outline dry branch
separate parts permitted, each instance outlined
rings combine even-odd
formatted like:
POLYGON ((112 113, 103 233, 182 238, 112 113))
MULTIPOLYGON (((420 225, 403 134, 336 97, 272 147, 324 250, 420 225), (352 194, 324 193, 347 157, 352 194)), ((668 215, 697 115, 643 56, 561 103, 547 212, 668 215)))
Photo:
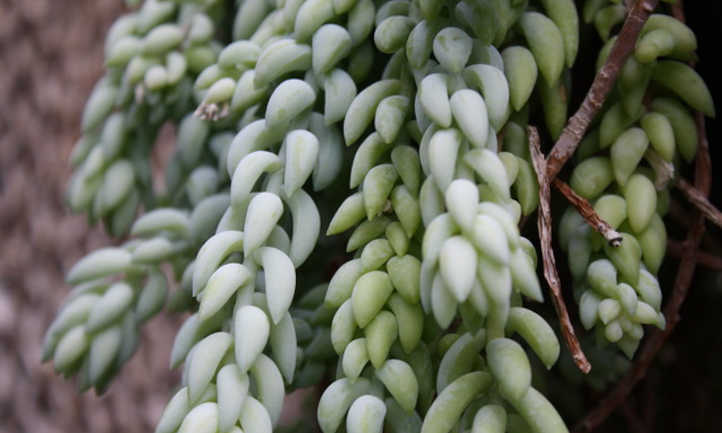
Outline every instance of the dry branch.
POLYGON ((532 160, 539 184, 539 191, 540 199, 538 217, 538 225, 543 261, 545 278, 551 289, 553 304, 557 313, 565 342, 568 347, 577 366, 582 372, 587 373, 591 370, 591 366, 582 350, 569 316, 561 291, 561 285, 556 266, 552 243, 552 220, 550 206, 550 183, 546 175, 546 162, 540 148, 540 140, 536 128, 528 126, 529 144, 532 160))
POLYGON ((589 202, 572 190, 570 186, 564 182, 558 179, 554 179, 553 184, 567 199, 571 203, 590 226, 599 233, 614 247, 621 245, 622 237, 620 233, 615 230, 604 220, 599 216, 589 202))
POLYGON ((627 16, 621 30, 605 64, 597 73, 591 87, 577 112, 571 117, 559 138, 547 158, 546 178, 553 180, 561 170, 568 159, 572 156, 592 121, 603 105, 613 87, 620 69, 634 49, 637 38, 644 24, 652 11, 656 8, 658 0, 637 0, 627 16))

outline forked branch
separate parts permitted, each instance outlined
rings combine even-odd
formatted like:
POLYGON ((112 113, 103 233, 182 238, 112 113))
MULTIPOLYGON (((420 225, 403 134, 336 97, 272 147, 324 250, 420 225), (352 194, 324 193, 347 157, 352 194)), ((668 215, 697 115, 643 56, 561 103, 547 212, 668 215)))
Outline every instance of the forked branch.
POLYGON ((550 183, 547 177, 546 161, 540 147, 540 140, 536 128, 528 126, 529 144, 532 160, 539 184, 539 191, 540 199, 538 215, 538 228, 541 246, 545 278, 551 289, 553 304, 558 315, 564 340, 572 355, 574 362, 582 372, 587 373, 591 370, 591 366, 582 350, 569 316, 561 291, 561 285, 556 265, 552 244, 552 220, 550 206, 550 183))

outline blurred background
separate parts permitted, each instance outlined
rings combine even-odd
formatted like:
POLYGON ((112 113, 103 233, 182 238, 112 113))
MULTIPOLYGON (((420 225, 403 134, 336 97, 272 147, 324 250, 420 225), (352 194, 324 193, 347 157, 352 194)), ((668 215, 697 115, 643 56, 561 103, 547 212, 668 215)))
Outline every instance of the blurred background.
POLYGON ((104 396, 100 398, 91 393, 79 394, 74 383, 54 374, 49 364, 40 365, 41 343, 46 329, 69 288, 63 281, 64 274, 75 261, 92 250, 112 242, 100 226, 88 227, 83 215, 72 215, 64 203, 66 184, 70 174, 68 156, 79 135, 80 118, 85 101, 95 82, 102 74, 103 44, 106 33, 113 20, 125 10, 122 0, 27 1, 0 0, 0 93, 4 102, 0 114, 0 432, 54 433, 59 432, 152 432, 178 377, 168 369, 168 357, 175 333, 182 321, 180 317, 160 314, 145 327, 141 347, 104 396))
MULTIPOLYGON (((111 22, 125 9, 122 0, 27 1, 0 0, 0 95, 4 101, 0 109, 0 432, 54 433, 59 432, 152 432, 178 376, 168 370, 168 354, 182 318, 161 313, 144 328, 142 345, 102 398, 90 393, 79 395, 73 383, 55 375, 49 365, 40 365, 42 336, 69 288, 63 281, 64 272, 85 253, 112 242, 100 226, 88 227, 83 216, 70 214, 63 200, 69 174, 68 155, 79 134, 80 114, 94 82, 102 73, 102 45, 111 22)), ((682 322, 648 376, 622 409, 600 431, 694 431, 722 426, 719 401, 722 384, 722 333, 722 281, 718 273, 700 270, 682 312, 682 322), (625 413, 637 414, 640 421, 636 426, 625 413)), ((700 38, 700 69, 717 101, 721 105, 719 53, 720 2, 688 2, 687 19, 700 38)), ((708 119, 711 146, 714 160, 719 161, 717 123, 708 119)), ((719 231, 711 231, 705 249, 720 255, 719 231)), ((720 177, 716 175, 712 199, 720 207, 720 177)), ((588 407, 602 395, 591 391, 582 398, 588 407)), ((670 257, 668 262, 672 277, 677 262, 670 257)), ((671 279, 662 284, 671 287, 671 279)))

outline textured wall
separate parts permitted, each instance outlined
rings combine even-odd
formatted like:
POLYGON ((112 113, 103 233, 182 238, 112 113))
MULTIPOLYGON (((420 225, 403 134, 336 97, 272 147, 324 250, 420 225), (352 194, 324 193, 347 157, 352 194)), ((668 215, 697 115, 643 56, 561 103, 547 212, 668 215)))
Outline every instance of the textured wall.
POLYGON ((115 17, 123 12, 122 0, 24 1, 0 0, 0 93, 3 99, 0 109, 0 432, 151 432, 176 380, 167 367, 168 355, 180 318, 161 315, 144 328, 142 348, 124 369, 106 395, 100 398, 90 393, 79 395, 74 384, 55 375, 48 364, 40 365, 40 351, 44 332, 69 288, 62 282, 64 272, 81 256, 93 249, 110 242, 101 227, 88 228, 83 216, 71 215, 62 200, 69 173, 67 159, 73 144, 78 137, 81 111, 94 82, 102 72, 102 47, 105 33, 115 17))

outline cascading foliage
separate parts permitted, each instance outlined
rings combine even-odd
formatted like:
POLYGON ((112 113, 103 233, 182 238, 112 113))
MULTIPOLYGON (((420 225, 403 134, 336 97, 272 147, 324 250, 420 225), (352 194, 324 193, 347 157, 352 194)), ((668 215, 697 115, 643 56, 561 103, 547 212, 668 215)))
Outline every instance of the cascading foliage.
MULTIPOLYGON (((616 248, 605 244, 600 235, 591 232, 574 209, 568 209, 560 223, 560 245, 568 252, 570 267, 579 301, 580 320, 586 329, 595 328, 600 340, 614 343, 631 359, 643 335, 643 325, 665 326, 665 318, 661 311, 662 293, 656 276, 665 255, 667 235, 663 219, 669 204, 668 181, 675 170, 694 159, 698 142, 698 134, 693 116, 693 109, 713 118, 715 111, 711 96, 702 79, 686 62, 694 59, 697 42, 694 34, 686 25, 668 15, 652 14, 642 29, 633 54, 622 67, 615 89, 599 118, 599 122, 588 134, 576 154, 577 162, 569 182, 575 191, 592 202, 597 213, 623 236, 622 246, 616 248)), ((623 5, 589 1, 585 8, 585 20, 594 22, 599 35, 605 42, 597 61, 598 68, 605 61, 616 38, 610 36, 610 30, 624 18, 623 5)))
MULTIPOLYGON (((237 0, 147 0, 117 20, 108 33, 105 58, 107 73, 94 88, 83 115, 82 134, 70 159, 75 169, 67 194, 71 208, 103 222, 111 234, 131 240, 90 253, 68 272, 71 293, 47 333, 43 356, 65 377, 77 375, 80 389, 103 392, 138 346, 140 326, 163 308, 191 312, 174 339, 170 368, 183 367, 182 382, 158 422, 156 433, 307 431, 312 422, 277 428, 286 394, 297 388, 323 387, 315 416, 323 433, 444 432, 567 432, 564 421, 544 395, 532 386, 532 356, 548 369, 556 363, 561 349, 554 328, 529 303, 544 301, 535 246, 519 232, 520 219, 536 211, 539 187, 529 157, 526 125, 543 123, 547 142, 557 138, 565 124, 580 29, 591 23, 605 42, 597 64, 601 67, 615 39, 611 34, 626 14, 620 1, 586 0, 581 22, 573 0, 237 0), (178 126, 174 152, 165 167, 165 188, 154 187, 150 158, 160 128, 168 123, 178 126), (179 287, 168 296, 168 277, 179 287)), ((696 40, 690 29, 661 10, 648 20, 607 104, 577 152, 570 183, 624 239, 620 247, 608 246, 571 206, 560 219, 558 242, 568 254, 582 325, 596 330, 599 344, 613 343, 632 358, 647 324, 663 327, 662 292, 655 276, 665 255, 666 173, 694 158, 697 139, 692 110, 714 115, 711 98, 702 80, 685 62, 695 58, 696 40)))

